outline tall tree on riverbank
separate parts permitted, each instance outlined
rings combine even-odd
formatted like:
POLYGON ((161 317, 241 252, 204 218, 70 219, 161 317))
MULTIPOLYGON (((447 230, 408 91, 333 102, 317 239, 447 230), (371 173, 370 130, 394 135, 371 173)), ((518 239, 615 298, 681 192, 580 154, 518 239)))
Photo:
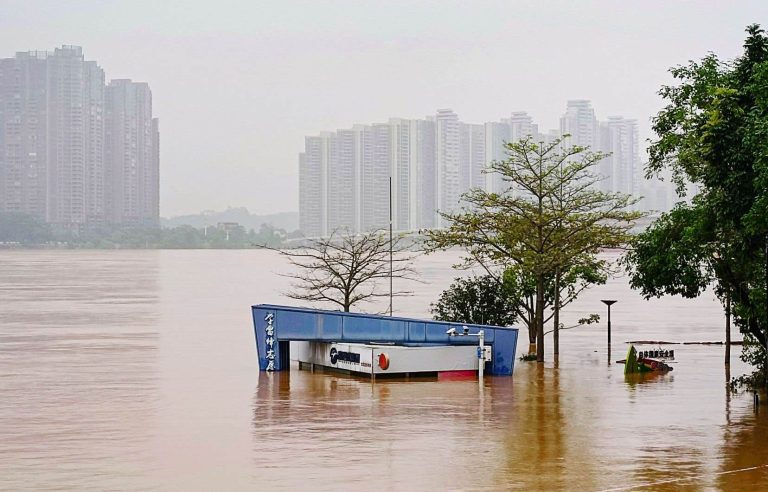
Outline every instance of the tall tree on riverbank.
POLYGON ((671 170, 680 195, 685 196, 687 186, 694 191, 690 203, 680 203, 670 212, 662 215, 647 231, 637 237, 627 263, 632 285, 647 297, 674 294, 690 297, 698 296, 712 281, 716 284, 716 291, 726 306, 730 297, 730 310, 746 341, 743 357, 758 368, 750 383, 766 384, 768 346, 768 172, 768 38, 758 25, 748 26, 743 55, 733 61, 722 62, 712 53, 700 61, 670 69, 680 85, 662 87, 660 94, 668 104, 655 118, 653 128, 658 138, 651 146, 647 175, 659 174, 663 170, 671 170))
MULTIPOLYGON (((596 185, 602 179, 591 171, 605 155, 581 146, 567 146, 562 138, 549 143, 534 141, 531 136, 505 145, 508 159, 491 163, 489 172, 498 173, 508 185, 506 192, 499 194, 476 188, 462 195, 466 206, 459 212, 441 214, 450 224, 448 228, 426 231, 428 251, 458 246, 467 250, 465 265, 479 264, 490 274, 515 269, 522 277, 532 279, 535 293, 531 327, 535 330, 537 361, 544 361, 544 326, 549 284, 561 272, 561 280, 573 269, 605 266, 595 257, 600 249, 621 246, 629 240, 629 228, 642 214, 627 210, 636 201, 624 194, 598 192, 596 185)), ((563 288, 559 287, 553 290, 558 298, 563 288)))
MULTIPOLYGON (((294 280, 293 290, 285 293, 290 298, 311 302, 328 303, 347 312, 355 305, 390 296, 390 278, 416 280, 416 274, 412 267, 413 254, 409 254, 403 236, 397 236, 391 240, 381 230, 357 234, 342 230, 336 230, 328 238, 310 239, 297 248, 276 250, 295 267, 296 272, 283 275, 294 280), (392 260, 390 264, 390 247, 392 252, 392 260)), ((400 289, 392 291, 393 296, 410 295, 409 291, 400 289)))

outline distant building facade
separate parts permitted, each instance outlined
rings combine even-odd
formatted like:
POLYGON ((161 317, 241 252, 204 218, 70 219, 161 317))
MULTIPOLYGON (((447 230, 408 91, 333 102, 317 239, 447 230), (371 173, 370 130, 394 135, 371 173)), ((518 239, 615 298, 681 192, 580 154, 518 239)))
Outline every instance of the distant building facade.
POLYGON ((599 135, 599 124, 589 100, 570 100, 567 102, 566 113, 560 118, 560 135, 570 134, 569 144, 576 145, 588 147, 592 149, 598 149, 600 144, 599 135))
POLYGON ((105 198, 106 219, 108 223, 135 226, 150 226, 155 227, 159 225, 159 155, 157 147, 159 143, 158 123, 152 112, 152 94, 147 83, 136 83, 129 80, 114 80, 106 87, 105 108, 105 185, 106 189, 105 198))
POLYGON ((640 166, 639 144, 638 139, 638 129, 636 120, 627 119, 620 117, 609 117, 607 121, 600 123, 600 141, 599 150, 610 154, 598 163, 600 173, 604 178, 600 183, 601 189, 606 192, 620 192, 635 195, 640 194, 640 180, 638 175, 641 171, 640 166))
POLYGON ((604 191, 646 196, 639 206, 646 208, 655 206, 668 207, 671 202, 669 187, 642 178, 637 121, 614 116, 599 122, 589 100, 570 100, 567 104, 558 129, 542 133, 532 117, 525 112, 512 112, 508 118, 482 124, 464 123, 451 109, 440 109, 433 115, 420 119, 391 118, 388 122, 355 126, 351 129, 305 137, 305 149, 299 156, 299 191, 300 229, 307 237, 326 236, 340 228, 358 232, 388 227, 390 202, 389 181, 392 181, 391 203, 393 228, 399 232, 447 226, 439 212, 454 212, 462 206, 461 195, 472 187, 498 193, 521 193, 494 173, 485 173, 491 162, 507 158, 506 143, 530 136, 536 141, 551 142, 565 134, 571 135, 563 144, 589 146, 592 150, 611 153, 593 170, 606 178, 597 186, 604 191))
POLYGON ((77 234, 87 229, 111 224, 126 225, 159 225, 159 145, 158 122, 152 117, 151 93, 147 84, 135 84, 129 81, 115 81, 106 87, 104 72, 95 61, 85 61, 81 47, 65 45, 50 52, 20 52, 13 58, 0 59, 0 211, 26 213, 50 224, 57 230, 77 234))

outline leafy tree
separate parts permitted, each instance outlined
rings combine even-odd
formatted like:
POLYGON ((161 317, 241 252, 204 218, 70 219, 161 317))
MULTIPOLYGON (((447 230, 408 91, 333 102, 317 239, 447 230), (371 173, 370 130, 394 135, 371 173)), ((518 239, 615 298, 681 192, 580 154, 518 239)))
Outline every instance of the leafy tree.
POLYGON ((51 234, 48 226, 31 215, 14 212, 0 212, 0 242, 17 243, 28 245, 45 243, 51 239, 51 234))
POLYGON ((431 304, 431 310, 436 320, 499 326, 510 326, 516 321, 515 305, 513 302, 514 294, 504 282, 500 283, 496 277, 488 275, 463 278, 456 278, 454 282, 447 290, 443 291, 437 303, 431 304))
POLYGON ((628 242, 630 228, 642 214, 627 210, 636 201, 624 194, 598 192, 596 185, 602 179, 590 171, 605 154, 592 152, 581 146, 566 146, 563 138, 548 142, 534 142, 530 136, 519 141, 506 144, 507 160, 492 162, 489 172, 499 173, 510 187, 501 195, 474 188, 462 196, 467 205, 458 213, 441 213, 450 225, 447 229, 426 231, 428 250, 458 246, 467 249, 466 265, 479 264, 490 274, 494 271, 507 271, 513 266, 524 279, 533 281, 535 293, 531 326, 535 329, 537 360, 544 361, 544 333, 545 311, 548 307, 547 292, 554 292, 558 298, 562 288, 548 289, 548 283, 556 279, 558 272, 565 272, 573 268, 597 265, 596 255, 602 248, 619 247, 628 242))
MULTIPOLYGON (((392 241, 381 231, 354 234, 344 230, 336 230, 327 238, 311 239, 298 248, 277 250, 296 268, 296 272, 284 275, 295 280, 292 291, 285 293, 289 297, 303 301, 331 303, 347 312, 356 304, 390 296, 390 279, 415 280, 415 272, 412 267, 412 255, 407 252, 407 245, 404 236, 394 237, 392 241), (390 264, 390 247, 393 254, 390 264)), ((394 290, 392 296, 410 295, 410 291, 394 290)))
POLYGON ((269 224, 261 224, 258 234, 254 234, 252 229, 250 234, 254 237, 252 242, 260 244, 265 244, 271 247, 280 247, 285 242, 287 235, 283 229, 278 229, 269 224))
MULTIPOLYGON (((557 349, 557 337, 561 324, 559 318, 559 310, 574 301, 580 293, 591 285, 600 285, 606 283, 611 266, 605 261, 594 257, 592 262, 575 263, 570 267, 565 267, 561 270, 559 282, 556 276, 549 275, 545 279, 545 291, 544 300, 546 313, 542 323, 554 322, 554 326, 551 332, 555 334, 553 338, 554 349, 557 349)), ((520 266, 513 264, 505 269, 501 278, 506 292, 510 297, 517 318, 524 323, 528 330, 530 349, 535 350, 537 332, 535 323, 536 301, 536 282, 534 277, 520 266)))
POLYGON ((653 128, 659 138, 650 147, 650 160, 646 170, 648 177, 670 169, 680 195, 685 197, 687 187, 695 191, 690 203, 680 203, 669 213, 664 214, 634 241, 633 249, 626 259, 632 287, 639 289, 647 297, 673 294, 696 297, 713 282, 717 293, 731 312, 746 341, 744 358, 757 366, 758 371, 752 381, 765 383, 766 357, 768 350, 768 299, 766 295, 768 279, 768 38, 758 25, 748 26, 743 55, 732 61, 722 62, 712 53, 700 61, 670 69, 679 85, 662 87, 660 94, 668 104, 655 118, 653 128))
POLYGON ((275 248, 279 247, 285 242, 287 235, 285 231, 263 223, 258 232, 251 230, 246 232, 245 228, 239 225, 227 224, 215 227, 196 228, 189 225, 183 225, 170 228, 163 228, 135 225, 129 226, 108 224, 97 227, 91 227, 77 234, 66 232, 52 233, 48 225, 31 216, 18 213, 0 213, 0 243, 4 242, 25 245, 40 245, 52 241, 63 243, 72 248, 165 248, 169 249, 206 248, 232 249, 254 247, 254 244, 265 244, 275 248))
MULTIPOLYGON (((530 345, 536 345, 536 332, 532 326, 535 309, 535 281, 513 265, 500 275, 496 273, 457 279, 447 290, 443 291, 437 303, 431 305, 432 314, 438 320, 506 326, 513 325, 519 318, 528 328, 530 345)), ((592 284, 602 284, 608 279, 603 268, 603 262, 593 268, 572 268, 562 278, 561 305, 565 306, 577 298, 579 293, 592 284)), ((554 293, 554 284, 548 280, 545 299, 548 307, 553 305, 554 293)), ((599 321, 599 315, 594 314, 581 320, 579 324, 570 328, 599 321)), ((544 320, 545 324, 557 316, 554 309, 544 320)), ((554 328, 545 334, 554 333, 562 326, 557 322, 554 328)))

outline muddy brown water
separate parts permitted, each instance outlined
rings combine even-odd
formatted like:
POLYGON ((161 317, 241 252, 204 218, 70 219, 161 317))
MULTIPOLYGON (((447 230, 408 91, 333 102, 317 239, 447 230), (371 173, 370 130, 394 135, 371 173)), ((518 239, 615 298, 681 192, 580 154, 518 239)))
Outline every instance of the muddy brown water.
MULTIPOLYGON (((489 377, 485 381, 389 380, 375 382, 349 376, 293 370, 277 374, 258 373, 249 306, 258 302, 289 303, 279 292, 287 288, 286 265, 269 251, 0 251, 0 490, 104 489, 243 490, 756 490, 768 484, 768 402, 756 412, 751 395, 727 392, 726 380, 749 369, 737 359, 741 347, 734 347, 730 372, 724 368, 722 345, 676 345, 674 370, 667 374, 626 377, 622 366, 609 362, 602 298, 619 299, 612 309, 613 340, 611 360, 622 359, 629 340, 712 341, 723 340, 723 311, 711 293, 696 300, 668 299, 645 301, 630 290, 622 276, 584 293, 565 313, 566 324, 595 311, 603 317, 601 324, 562 332, 560 360, 554 361, 548 345, 546 364, 517 362, 513 377, 489 377)), ((414 296, 395 300, 396 315, 428 317, 428 306, 457 273, 449 268, 458 256, 450 252, 418 259, 417 267, 426 283, 413 286, 414 296)), ((528 348, 520 342, 517 355, 528 348)))

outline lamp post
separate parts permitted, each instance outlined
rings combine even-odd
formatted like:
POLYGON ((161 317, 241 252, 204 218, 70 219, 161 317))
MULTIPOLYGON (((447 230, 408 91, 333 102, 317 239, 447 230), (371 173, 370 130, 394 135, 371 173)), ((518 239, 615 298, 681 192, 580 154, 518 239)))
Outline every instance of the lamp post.
POLYGON ((607 333, 608 349, 608 355, 610 359, 611 345, 611 305, 617 302, 617 300, 606 300, 604 299, 600 301, 607 305, 608 309, 607 333))

